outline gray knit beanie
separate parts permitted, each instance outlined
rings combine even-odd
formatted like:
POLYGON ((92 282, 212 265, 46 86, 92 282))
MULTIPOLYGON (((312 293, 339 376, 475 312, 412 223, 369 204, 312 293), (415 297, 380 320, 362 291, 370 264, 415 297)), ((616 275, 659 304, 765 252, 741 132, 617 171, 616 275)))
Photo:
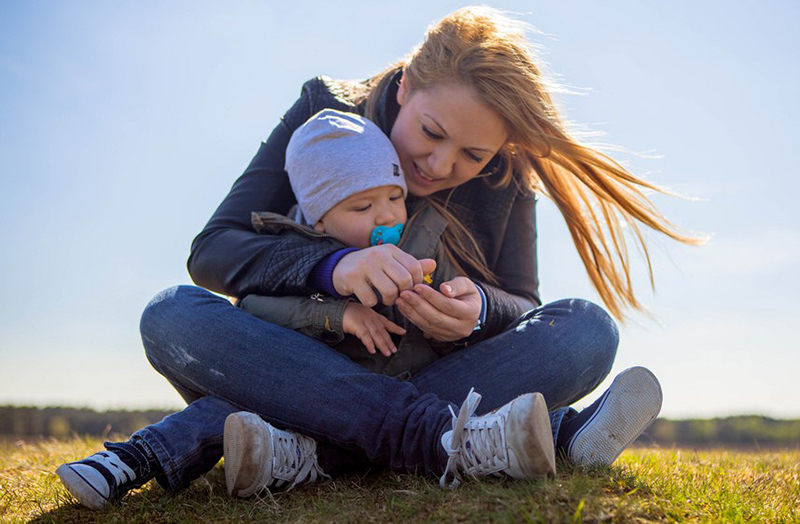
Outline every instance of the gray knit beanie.
POLYGON ((287 147, 285 168, 288 173, 291 186, 307 224, 314 225, 332 208, 347 197, 365 190, 388 185, 400 186, 405 198, 407 191, 405 180, 396 151, 389 139, 373 122, 356 114, 326 109, 314 115, 294 132, 287 147))

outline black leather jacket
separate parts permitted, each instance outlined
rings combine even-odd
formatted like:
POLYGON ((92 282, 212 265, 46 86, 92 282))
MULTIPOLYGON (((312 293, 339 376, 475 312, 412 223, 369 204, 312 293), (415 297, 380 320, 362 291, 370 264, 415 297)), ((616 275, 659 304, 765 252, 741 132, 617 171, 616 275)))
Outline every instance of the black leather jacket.
MULTIPOLYGON (((298 235, 267 235, 254 232, 250 220, 252 211, 267 211, 285 215, 296 201, 284 168, 286 147, 293 131, 318 111, 329 108, 363 114, 363 104, 356 106, 348 96, 347 84, 318 76, 304 84, 299 99, 287 112, 200 233, 193 241, 188 262, 189 273, 197 285, 231 296, 242 297, 250 294, 271 295, 306 295, 317 291, 307 286, 308 275, 320 260, 340 248, 336 242, 313 241, 298 235)), ((502 190, 489 190, 483 178, 476 178, 456 188, 450 198, 450 210, 472 233, 484 250, 489 268, 500 278, 500 288, 481 283, 487 297, 487 316, 483 336, 500 332, 525 311, 541 304, 538 292, 536 252, 535 195, 521 192, 514 183, 502 190)), ((381 99, 377 124, 388 135, 399 110, 396 98, 397 83, 392 81, 381 99)))

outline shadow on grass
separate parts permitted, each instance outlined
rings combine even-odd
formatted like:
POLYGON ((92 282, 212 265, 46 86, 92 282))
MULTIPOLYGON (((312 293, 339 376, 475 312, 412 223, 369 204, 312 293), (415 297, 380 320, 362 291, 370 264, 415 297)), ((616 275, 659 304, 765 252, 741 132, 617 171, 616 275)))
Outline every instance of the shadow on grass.
POLYGON ((335 481, 299 487, 289 492, 267 493, 248 499, 232 499, 225 490, 224 471, 219 466, 192 484, 189 489, 177 494, 169 494, 153 482, 129 495, 104 511, 98 512, 81 507, 65 494, 61 495, 56 508, 42 513, 30 523, 74 523, 81 522, 158 524, 164 522, 232 523, 237 522, 402 522, 439 523, 480 521, 505 522, 601 522, 619 514, 616 508, 622 499, 640 499, 647 495, 633 476, 617 469, 601 468, 586 471, 561 462, 557 478, 524 481, 492 478, 464 482, 458 490, 440 489, 437 479, 385 471, 374 471, 366 474, 338 477, 335 481))
POLYGON ((152 480, 145 487, 131 492, 120 501, 109 505, 105 510, 99 511, 92 510, 81 505, 62 488, 56 498, 56 507, 44 512, 28 522, 37 524, 52 523, 116 522, 156 524, 162 522, 212 522, 223 498, 228 499, 225 489, 224 473, 221 468, 216 468, 191 484, 189 489, 177 494, 166 492, 152 480))

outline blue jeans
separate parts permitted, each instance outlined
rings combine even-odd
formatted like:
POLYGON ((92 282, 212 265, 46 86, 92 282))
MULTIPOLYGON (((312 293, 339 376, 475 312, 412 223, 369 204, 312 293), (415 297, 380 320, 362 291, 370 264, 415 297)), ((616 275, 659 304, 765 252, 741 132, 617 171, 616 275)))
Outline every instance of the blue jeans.
POLYGON ((557 301, 526 313, 505 332, 442 358, 406 381, 368 372, 326 344, 246 314, 226 300, 198 287, 178 286, 162 291, 147 305, 141 320, 141 333, 148 360, 176 389, 189 404, 185 409, 137 432, 134 437, 143 439, 154 452, 164 471, 157 481, 168 490, 179 490, 213 467, 222 456, 223 426, 228 414, 243 410, 255 412, 277 427, 299 432, 317 440, 320 467, 332 475, 370 463, 402 471, 440 475, 448 459, 440 443, 441 435, 451 428, 451 405, 456 412, 472 386, 483 398, 477 414, 485 413, 503 405, 523 393, 541 391, 550 409, 554 439, 570 404, 590 393, 610 372, 618 343, 616 323, 601 308, 587 301, 574 299, 557 301))

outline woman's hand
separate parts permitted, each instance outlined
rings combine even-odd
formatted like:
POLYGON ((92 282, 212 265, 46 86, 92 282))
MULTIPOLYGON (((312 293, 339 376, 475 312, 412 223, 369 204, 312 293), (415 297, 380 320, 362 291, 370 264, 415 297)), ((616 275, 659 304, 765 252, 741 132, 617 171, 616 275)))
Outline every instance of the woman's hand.
POLYGON ((376 347, 384 356, 389 357, 398 351, 391 338, 390 333, 404 335, 406 330, 373 310, 357 302, 349 302, 345 307, 343 318, 343 331, 359 338, 370 354, 376 354, 376 347))
POLYGON ((352 252, 344 256, 335 267, 333 273, 333 284, 336 291, 343 296, 355 295, 362 304, 369 307, 377 306, 378 300, 374 288, 379 292, 385 305, 393 305, 402 291, 412 289, 414 285, 421 283, 424 275, 433 272, 436 266, 435 260, 429 259, 418 260, 392 244, 384 244, 352 252))
POLYGON ((468 278, 459 276, 448 282, 440 284, 440 292, 426 285, 415 285, 413 290, 402 291, 397 302, 400 312, 429 337, 437 341, 447 342, 463 339, 472 333, 480 317, 481 305, 481 297, 476 285, 468 278))

